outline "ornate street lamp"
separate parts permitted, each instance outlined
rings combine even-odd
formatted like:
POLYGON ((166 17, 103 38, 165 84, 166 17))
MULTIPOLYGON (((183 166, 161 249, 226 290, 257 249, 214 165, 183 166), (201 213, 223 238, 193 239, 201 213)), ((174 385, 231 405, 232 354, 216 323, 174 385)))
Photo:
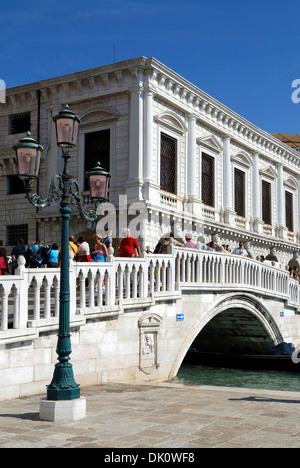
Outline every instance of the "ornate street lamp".
POLYGON ((99 161, 94 169, 86 173, 86 177, 89 179, 90 195, 92 201, 101 201, 103 202, 108 200, 108 192, 110 179, 111 175, 103 167, 102 169, 101 165, 99 161))
POLYGON ((57 115, 53 117, 53 121, 55 122, 56 130, 57 141, 57 145, 63 148, 70 148, 76 145, 76 143, 78 132, 78 128, 80 121, 79 117, 69 110, 69 106, 65 104, 65 108, 57 115))
MULTIPOLYGON (((52 382, 47 387, 47 400, 57 401, 64 400, 72 400, 80 398, 80 389, 74 378, 72 365, 69 361, 71 352, 70 327, 70 299, 69 276, 69 223, 71 212, 71 204, 76 204, 82 217, 88 221, 96 222, 99 218, 94 210, 85 211, 82 205, 79 184, 68 172, 68 161, 70 157, 70 149, 75 146, 80 119, 66 106, 59 114, 53 117, 56 127, 57 145, 62 148, 62 156, 64 160, 64 168, 62 174, 53 176, 48 195, 44 200, 37 194, 29 194, 32 190, 32 183, 38 176, 42 147, 28 135, 12 148, 16 150, 19 177, 23 180, 26 187, 26 197, 33 206, 40 208, 48 207, 55 200, 60 200, 60 210, 62 223, 61 242, 60 298, 59 329, 57 348, 58 362, 55 366, 52 382)), ((95 204, 108 200, 108 188, 110 175, 99 165, 86 175, 90 178, 91 197, 95 204)))
POLYGON ((43 151, 43 147, 37 143, 37 141, 32 138, 30 133, 28 130, 27 136, 20 140, 18 144, 14 145, 13 148, 16 152, 19 176, 22 178, 25 183, 27 189, 32 186, 33 181, 38 178, 39 170, 40 166, 41 154, 43 151))

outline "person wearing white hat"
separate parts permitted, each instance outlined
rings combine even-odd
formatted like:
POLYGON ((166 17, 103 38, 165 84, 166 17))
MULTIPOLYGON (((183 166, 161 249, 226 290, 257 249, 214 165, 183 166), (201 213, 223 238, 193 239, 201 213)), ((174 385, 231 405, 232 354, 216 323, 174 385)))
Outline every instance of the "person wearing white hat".
POLYGON ((192 239, 192 233, 188 232, 189 233, 186 233, 185 237, 186 243, 186 247, 190 248, 194 248, 195 246, 194 242, 190 239, 192 239))

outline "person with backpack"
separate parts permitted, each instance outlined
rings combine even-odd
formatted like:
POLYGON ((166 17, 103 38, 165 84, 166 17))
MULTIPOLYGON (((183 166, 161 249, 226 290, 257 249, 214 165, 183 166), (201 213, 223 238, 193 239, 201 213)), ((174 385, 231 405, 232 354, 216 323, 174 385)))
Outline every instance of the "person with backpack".
MULTIPOLYGON (((73 256, 73 261, 75 262, 77 261, 78 247, 78 246, 75 241, 75 237, 72 235, 70 235, 69 238, 69 251, 72 252, 73 256)), ((58 261, 60 264, 61 258, 61 249, 59 249, 59 256, 58 261)))
POLYGON ((35 254, 37 258, 39 254, 40 253, 40 249, 42 245, 43 241, 42 239, 38 239, 32 247, 31 249, 35 254))
POLYGON ((17 264, 18 258, 23 255, 26 261, 25 267, 28 268, 31 262, 29 258, 29 254, 26 252, 31 251, 26 244, 25 246, 24 240, 20 238, 17 242, 17 244, 13 249, 11 253, 12 261, 13 265, 12 269, 12 273, 14 276, 15 272, 15 271, 18 267, 18 262, 17 264))
POLYGON ((48 252, 47 267, 50 268, 58 268, 59 266, 59 248, 57 243, 53 243, 51 247, 48 252))
POLYGON ((103 238, 103 242, 107 248, 108 250, 108 248, 112 247, 113 240, 112 239, 112 230, 110 230, 103 238))
POLYGON ((30 267, 33 268, 40 268, 43 261, 45 248, 47 252, 49 250, 43 245, 43 241, 42 239, 38 239, 32 247, 31 250, 33 252, 34 256, 34 260, 32 261, 31 262, 30 267))

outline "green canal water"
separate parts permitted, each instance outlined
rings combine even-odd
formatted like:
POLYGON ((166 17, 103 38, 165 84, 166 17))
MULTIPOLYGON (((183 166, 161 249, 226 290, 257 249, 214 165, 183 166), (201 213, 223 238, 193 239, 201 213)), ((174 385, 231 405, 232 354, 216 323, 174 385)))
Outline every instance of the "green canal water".
POLYGON ((221 368, 216 368, 183 364, 180 369, 176 378, 171 382, 177 384, 192 385, 217 386, 261 389, 287 391, 300 392, 300 373, 281 372, 275 371, 257 371, 221 368))

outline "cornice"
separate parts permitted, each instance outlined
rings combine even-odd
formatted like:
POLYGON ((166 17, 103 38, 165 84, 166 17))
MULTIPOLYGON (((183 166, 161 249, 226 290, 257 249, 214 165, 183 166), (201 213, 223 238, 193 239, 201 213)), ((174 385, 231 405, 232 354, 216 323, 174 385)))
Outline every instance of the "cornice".
POLYGON ((152 70, 151 78, 153 87, 159 97, 173 103, 175 102, 181 109, 184 108, 187 114, 194 113, 198 120, 217 131, 222 136, 226 136, 251 150, 270 158, 284 162, 289 165, 293 166, 295 170, 299 170, 300 166, 300 154, 294 149, 289 147, 274 137, 253 124, 194 85, 154 58, 147 59, 147 68, 152 70))
POLYGON ((299 172, 300 166, 300 154, 294 149, 289 147, 282 142, 245 119, 154 58, 140 57, 133 59, 66 75, 39 81, 35 83, 7 89, 6 94, 7 103, 3 113, 10 113, 20 111, 20 109, 37 105, 39 90, 43 102, 49 102, 53 105, 64 102, 80 102, 80 96, 84 99, 105 96, 110 93, 127 92, 137 86, 150 90, 157 96, 184 111, 187 115, 194 114, 197 120, 214 130, 221 136, 228 136, 231 140, 276 162, 281 162, 288 165, 289 169, 299 172))
POLYGON ((144 67, 147 59, 143 57, 91 69, 35 82, 31 84, 6 89, 6 96, 8 100, 7 104, 14 106, 22 105, 27 98, 37 101, 37 91, 40 91, 44 100, 56 101, 66 97, 72 92, 80 94, 85 91, 92 95, 92 93, 107 90, 116 84, 121 88, 125 85, 125 77, 129 77, 131 84, 140 78, 140 74, 144 67))

